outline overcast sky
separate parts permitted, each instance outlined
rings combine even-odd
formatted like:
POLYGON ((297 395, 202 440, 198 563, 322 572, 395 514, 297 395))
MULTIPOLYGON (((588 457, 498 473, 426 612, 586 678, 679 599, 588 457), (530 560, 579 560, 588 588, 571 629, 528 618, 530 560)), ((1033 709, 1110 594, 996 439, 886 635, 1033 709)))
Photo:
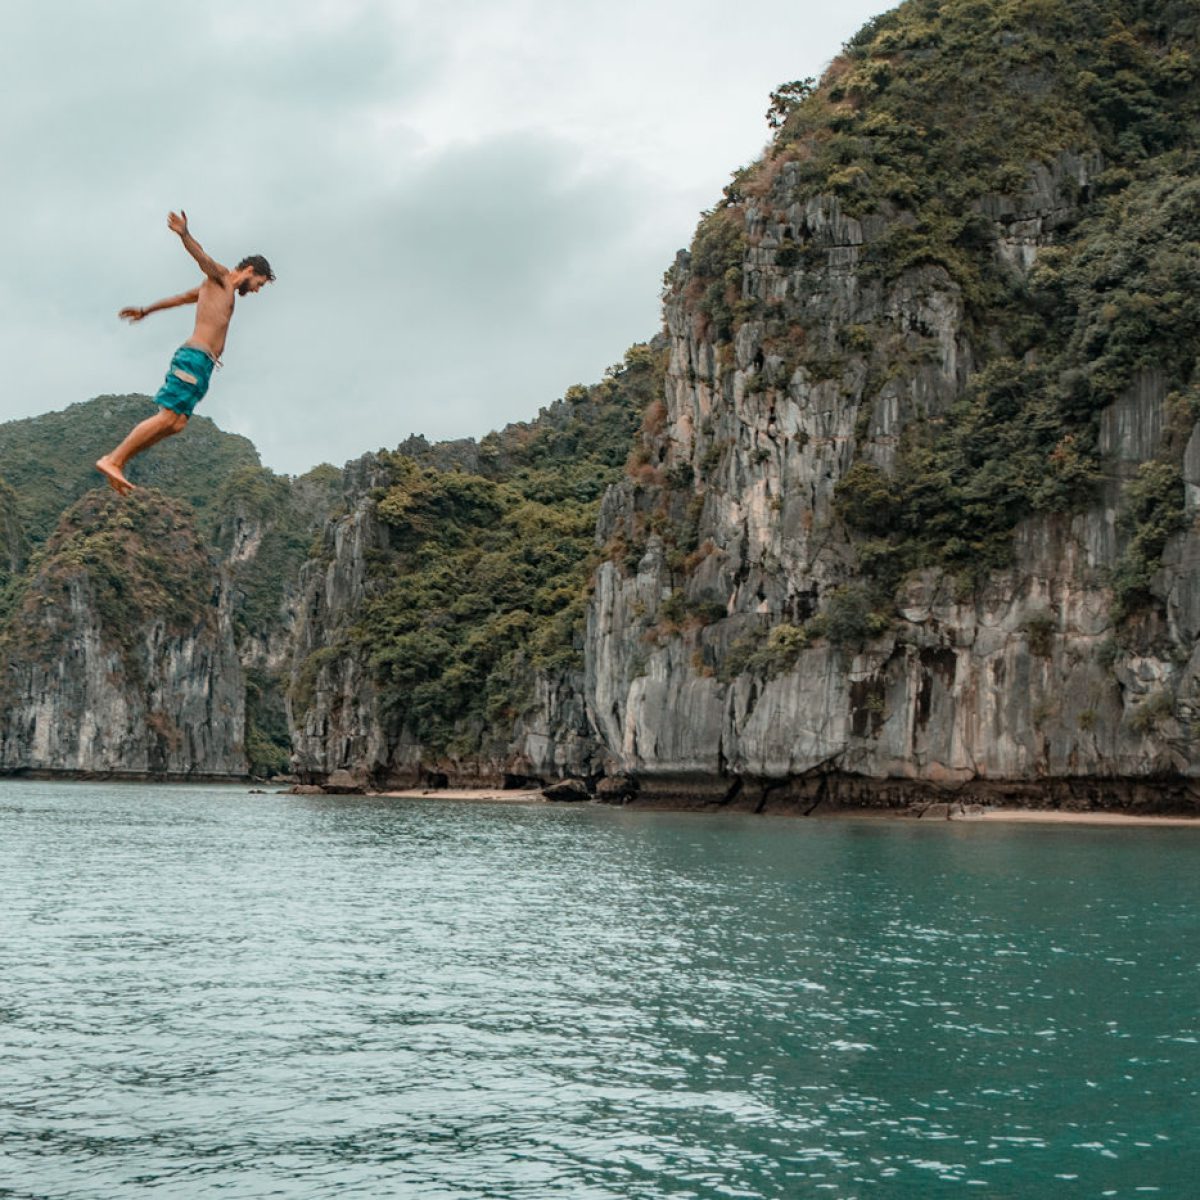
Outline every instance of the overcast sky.
POLYGON ((735 169, 757 157, 766 143, 768 92, 780 82, 819 73, 861 23, 889 6, 876 0, 724 0, 210 0, 193 6, 154 0, 0 0, 0 421, 57 409, 100 393, 156 392, 172 350, 191 333, 191 308, 158 313, 131 328, 115 312, 194 287, 200 276, 165 223, 168 209, 186 207, 194 235, 222 263, 265 253, 279 282, 239 302, 221 371, 199 411, 254 440, 267 466, 292 473, 396 444, 413 431, 433 439, 483 434, 512 420, 528 419, 575 383, 592 383, 632 345, 659 330, 661 276, 735 169))

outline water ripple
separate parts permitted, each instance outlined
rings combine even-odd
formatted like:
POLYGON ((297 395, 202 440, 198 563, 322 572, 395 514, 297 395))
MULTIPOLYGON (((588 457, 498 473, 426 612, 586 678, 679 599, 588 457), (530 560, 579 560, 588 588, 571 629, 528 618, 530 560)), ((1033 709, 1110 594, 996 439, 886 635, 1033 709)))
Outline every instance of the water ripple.
POLYGON ((240 789, 4 783, 0 818, 0 1197, 67 1200, 138 1196, 511 1198, 930 1197, 967 1190, 992 1197, 1186 1195, 1200 1172, 1200 1144, 1191 1126, 1200 1074, 1196 1004, 1200 839, 1171 830, 1077 830, 784 821, 599 810, 244 795, 240 789))

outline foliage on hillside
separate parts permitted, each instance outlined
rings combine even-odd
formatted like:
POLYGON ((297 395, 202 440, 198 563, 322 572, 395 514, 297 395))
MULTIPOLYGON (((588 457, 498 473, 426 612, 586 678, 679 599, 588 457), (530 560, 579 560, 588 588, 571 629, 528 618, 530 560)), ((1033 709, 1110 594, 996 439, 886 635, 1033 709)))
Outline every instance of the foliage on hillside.
POLYGON ((0 595, 5 590, 10 580, 20 572, 27 554, 27 546, 21 525, 16 493, 0 478, 0 595))
POLYGON ((640 345, 597 387, 572 389, 562 401, 529 423, 510 426, 481 440, 478 472, 439 470, 399 454, 391 456, 392 483, 378 501, 378 512, 391 529, 391 550, 373 565, 374 590, 355 635, 371 652, 386 707, 398 731, 404 727, 431 752, 471 752, 508 736, 515 718, 531 705, 536 670, 555 672, 582 666, 582 623, 599 500, 607 485, 619 478, 643 410, 661 390, 665 364, 660 350, 640 345))
MULTIPOLYGON (((979 371, 951 413, 907 428, 894 475, 859 462, 840 485, 840 512, 859 539, 864 566, 884 591, 912 567, 937 564, 970 576, 1009 562, 1015 523, 1031 512, 1069 510, 1093 498, 1104 469, 1098 450, 1098 415, 1149 368, 1165 373, 1168 388, 1188 403, 1200 385, 1195 355, 1200 321, 1200 9, 1187 0, 910 0, 871 22, 847 44, 818 87, 774 96, 778 131, 763 160, 737 173, 723 200, 698 228, 685 275, 671 274, 719 344, 752 316, 828 379, 827 346, 782 327, 772 309, 743 290, 748 213, 781 200, 782 174, 805 195, 834 195, 853 217, 881 216, 887 232, 864 249, 861 273, 891 280, 918 266, 941 270, 960 288, 979 371), (1066 151, 1101 154, 1105 171, 1089 188, 1073 196, 1079 219, 1063 228, 1026 279, 996 253, 996 224, 984 215, 989 199, 1022 194, 1034 163, 1049 163, 1066 151)), ((897 366, 887 346, 863 329, 849 350, 861 355, 877 388, 897 366)), ((773 258, 779 268, 819 267, 824 251, 786 241, 773 258)), ((1162 512, 1140 517, 1142 525, 1167 526, 1183 492, 1178 483, 1151 490, 1162 512)))
MULTIPOLYGON (((1061 150, 1097 148, 1113 166, 1135 167, 1153 156, 1192 145, 1198 108, 1196 51, 1200 17, 1190 0, 910 0, 865 25, 830 68, 819 90, 797 104, 776 139, 768 164, 796 161, 814 192, 838 194, 852 211, 862 214, 888 209, 922 212, 927 227, 916 231, 928 245, 921 253, 952 267, 971 252, 971 205, 981 194, 1019 192, 1031 161, 1048 161, 1061 150)), ((911 264, 900 258, 889 269, 900 270, 911 264)))
POLYGON ((121 652, 131 673, 137 672, 136 646, 154 624, 161 621, 169 631, 185 633, 214 618, 214 564, 196 529, 195 516, 189 506, 148 488, 121 499, 106 488, 90 491, 63 514, 52 536, 34 555, 0 635, 4 655, 43 655, 49 662, 64 652, 64 640, 72 631, 71 596, 76 590, 98 613, 102 638, 121 652))
MULTIPOLYGON (((134 425, 158 410, 144 395, 104 396, 55 412, 0 424, 0 476, 16 491, 22 527, 31 541, 38 544, 47 538, 65 509, 101 481, 93 462, 119 443, 134 425)), ((260 465, 257 452, 246 438, 222 431, 207 418, 196 415, 181 435, 168 438, 132 461, 127 474, 133 483, 158 489, 191 505, 203 522, 222 481, 236 470, 260 465)))

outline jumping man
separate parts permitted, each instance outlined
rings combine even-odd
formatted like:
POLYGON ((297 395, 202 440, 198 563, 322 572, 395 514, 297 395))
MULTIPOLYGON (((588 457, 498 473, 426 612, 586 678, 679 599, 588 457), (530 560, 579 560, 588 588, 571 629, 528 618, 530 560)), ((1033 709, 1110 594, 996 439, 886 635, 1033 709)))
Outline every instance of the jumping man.
POLYGON ((246 257, 232 271, 213 260, 190 234, 185 211, 169 213, 168 224, 206 276, 197 288, 142 308, 124 308, 118 315, 134 324, 153 312, 192 303, 198 304, 193 334, 174 354, 164 384, 154 399, 161 410, 136 426, 116 449, 95 462, 112 489, 125 496, 135 487, 125 478, 124 467, 130 458, 184 428, 195 407, 207 391, 214 366, 219 365, 237 296, 259 291, 263 285, 275 279, 267 260, 260 255, 246 257))

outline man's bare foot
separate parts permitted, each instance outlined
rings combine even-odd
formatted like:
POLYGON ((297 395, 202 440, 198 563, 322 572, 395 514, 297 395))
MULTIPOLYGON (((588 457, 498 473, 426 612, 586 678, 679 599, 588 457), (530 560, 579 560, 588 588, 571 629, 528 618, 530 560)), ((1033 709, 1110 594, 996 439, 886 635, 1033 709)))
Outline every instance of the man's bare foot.
POLYGON ((134 489, 134 485, 127 480, 120 468, 115 465, 106 455, 96 461, 95 466, 105 477, 108 484, 114 491, 123 496, 130 494, 134 489))

